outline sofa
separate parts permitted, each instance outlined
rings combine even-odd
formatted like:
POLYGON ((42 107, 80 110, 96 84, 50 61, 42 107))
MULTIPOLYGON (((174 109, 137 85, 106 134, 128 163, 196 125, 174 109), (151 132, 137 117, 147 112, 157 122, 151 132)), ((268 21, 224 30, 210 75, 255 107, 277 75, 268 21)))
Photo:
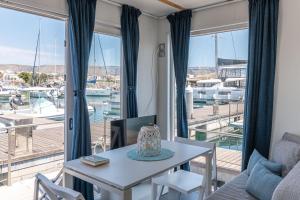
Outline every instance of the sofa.
MULTIPOLYGON (((291 168, 278 185, 273 193, 272 200, 300 200, 300 161, 299 163, 300 158, 298 154, 294 153, 293 152, 293 156, 296 157, 296 164, 291 167, 291 168)), ((246 187, 249 176, 245 170, 231 181, 227 183, 216 191, 206 198, 206 200, 258 200, 246 191, 246 187)), ((300 146, 300 136, 293 134, 289 133, 285 133, 281 140, 291 142, 300 146)), ((286 152, 285 146, 284 148, 275 150, 278 152, 272 152, 272 159, 277 156, 281 157, 284 155, 273 155, 276 154, 281 154, 282 151, 286 152)))

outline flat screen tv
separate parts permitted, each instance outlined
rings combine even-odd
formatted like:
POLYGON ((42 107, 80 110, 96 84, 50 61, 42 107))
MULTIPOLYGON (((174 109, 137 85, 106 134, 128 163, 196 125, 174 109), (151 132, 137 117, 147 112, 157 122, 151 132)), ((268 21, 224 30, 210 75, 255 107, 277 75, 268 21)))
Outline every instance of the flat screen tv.
POLYGON ((122 147, 129 145, 134 144, 137 142, 138 133, 139 133, 141 127, 143 126, 156 124, 156 115, 152 115, 150 116, 145 116, 141 117, 116 120, 111 121, 111 149, 114 149, 122 147))

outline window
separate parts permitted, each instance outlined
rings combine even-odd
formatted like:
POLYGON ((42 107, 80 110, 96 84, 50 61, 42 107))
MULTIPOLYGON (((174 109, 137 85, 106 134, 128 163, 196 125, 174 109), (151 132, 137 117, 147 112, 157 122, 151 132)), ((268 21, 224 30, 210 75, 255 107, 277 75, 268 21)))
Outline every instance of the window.
POLYGON ((213 142, 217 144, 217 155, 219 167, 229 166, 234 170, 240 170, 243 133, 243 119, 245 90, 248 50, 248 29, 244 29, 205 35, 193 35, 190 40, 189 61, 188 65, 186 97, 188 119, 189 137, 197 140, 213 142))
POLYGON ((121 38, 116 36, 107 35, 99 33, 94 33, 90 55, 86 93, 90 118, 92 141, 93 154, 105 150, 110 144, 110 133, 109 122, 110 120, 119 119, 121 114, 121 101, 120 97, 121 87, 120 83, 121 75, 121 38))
POLYGON ((65 49, 64 45, 65 37, 65 21, 12 10, 4 8, 0 8, 0 102, 1 100, 0 109, 0 140, 1 144, 0 153, 0 184, 5 184, 14 183, 26 178, 31 178, 38 172, 53 172, 57 173, 62 168, 62 164, 64 160, 64 115, 65 111, 64 100, 64 94, 65 49), (4 164, 8 161, 8 165, 4 164))

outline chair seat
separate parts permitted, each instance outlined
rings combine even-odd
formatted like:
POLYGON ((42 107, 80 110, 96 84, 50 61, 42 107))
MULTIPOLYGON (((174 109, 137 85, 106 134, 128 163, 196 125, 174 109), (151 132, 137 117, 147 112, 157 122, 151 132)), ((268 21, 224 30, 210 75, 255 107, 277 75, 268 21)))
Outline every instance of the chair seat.
POLYGON ((187 194, 196 190, 203 186, 203 176, 195 173, 182 170, 179 170, 171 174, 168 174, 155 178, 152 179, 153 183, 157 184, 158 185, 163 185, 173 189, 180 192, 180 193, 187 194))
MULTIPOLYGON (((199 193, 199 191, 194 191, 196 192, 192 192, 189 194, 184 194, 180 196, 180 200, 196 200, 200 197, 198 196, 202 194, 199 193)), ((169 200, 168 195, 168 193, 164 194, 158 199, 161 200, 169 200)))

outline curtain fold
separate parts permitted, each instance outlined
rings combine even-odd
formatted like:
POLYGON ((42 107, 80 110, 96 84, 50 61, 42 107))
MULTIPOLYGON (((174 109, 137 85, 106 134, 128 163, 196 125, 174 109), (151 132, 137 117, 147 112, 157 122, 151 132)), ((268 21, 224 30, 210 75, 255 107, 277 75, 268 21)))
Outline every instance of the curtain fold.
POLYGON ((255 148, 264 156, 268 157, 269 153, 272 124, 273 108, 274 78, 275 79, 276 54, 277 42, 277 30, 278 16, 279 0, 249 0, 249 46, 248 65, 245 101, 244 126, 243 159, 242 169, 247 167, 249 158, 255 148))
MULTIPOLYGON (((71 159, 76 159, 82 156, 91 155, 91 138, 89 117, 85 95, 87 77, 89 57, 95 21, 96 0, 68 0, 69 10, 69 21, 68 25, 70 49, 71 64, 73 79, 74 100, 73 123, 72 150, 71 159)), ((77 191, 82 193, 86 200, 93 200, 93 185, 92 185, 74 177, 74 189, 77 191)))
MULTIPOLYGON (((180 137, 188 138, 188 126, 186 108, 185 93, 186 81, 188 62, 191 25, 192 11, 190 10, 186 10, 179 12, 166 16, 170 24, 171 36, 173 55, 175 76, 176 82, 176 106, 177 132, 177 136, 180 137)), ((189 166, 187 162, 181 167, 185 170, 189 170, 189 166)))
POLYGON ((127 118, 131 118, 138 117, 138 113, 136 93, 137 69, 137 63, 139 47, 139 27, 138 18, 141 14, 140 10, 130 6, 126 5, 122 5, 121 24, 121 32, 123 45, 124 63, 126 74, 127 86, 126 84, 127 94, 127 100, 126 98, 127 106, 127 118))

